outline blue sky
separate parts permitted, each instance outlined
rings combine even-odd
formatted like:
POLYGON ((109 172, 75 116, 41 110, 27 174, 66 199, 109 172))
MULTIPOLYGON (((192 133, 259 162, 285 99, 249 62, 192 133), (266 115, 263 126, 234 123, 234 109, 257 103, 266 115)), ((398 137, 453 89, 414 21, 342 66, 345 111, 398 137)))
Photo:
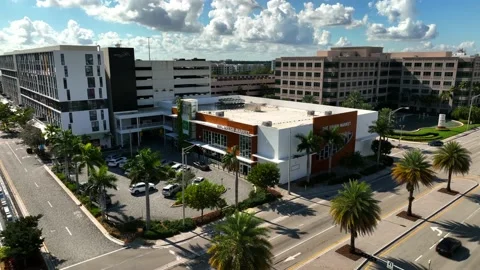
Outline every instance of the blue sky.
POLYGON ((265 60, 283 56, 314 55, 316 50, 328 49, 333 46, 384 46, 386 51, 404 51, 455 50, 463 46, 470 53, 477 53, 476 43, 480 42, 475 26, 480 25, 480 18, 476 13, 480 8, 480 0, 341 0, 337 1, 299 0, 82 0, 2 0, 3 4, 0 13, 0 52, 61 43, 109 46, 119 42, 124 46, 135 47, 138 59, 147 56, 147 37, 151 37, 151 50, 154 59, 167 59, 187 57, 200 57, 214 60, 230 58, 236 59, 265 60))

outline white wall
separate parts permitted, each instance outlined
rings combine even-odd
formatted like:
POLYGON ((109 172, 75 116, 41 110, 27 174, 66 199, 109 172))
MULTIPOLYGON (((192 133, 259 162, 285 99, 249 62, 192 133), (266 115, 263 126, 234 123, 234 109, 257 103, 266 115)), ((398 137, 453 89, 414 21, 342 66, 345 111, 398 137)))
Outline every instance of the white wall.
POLYGON ((278 154, 278 159, 288 159, 289 153, 289 144, 291 147, 291 152, 292 156, 297 155, 304 155, 306 152, 297 152, 297 147, 300 142, 300 140, 295 137, 298 134, 302 134, 307 135, 313 128, 313 124, 305 124, 307 125, 298 126, 290 128, 279 129, 279 141, 277 150, 278 154), (291 135, 290 133, 291 130, 291 135))
MULTIPOLYGON (((306 164, 307 160, 306 156, 302 156, 291 160, 290 181, 292 182, 296 180, 306 176, 307 172, 306 164)), ((286 161, 279 164, 276 164, 279 169, 280 173, 280 179, 279 183, 284 184, 288 182, 288 161, 286 161)), ((260 159, 258 159, 258 163, 268 163, 270 162, 260 159)))
MULTIPOLYGON (((76 135, 104 133, 110 131, 109 129, 110 125, 109 124, 108 109, 98 109, 97 112, 97 120, 99 124, 99 131, 93 132, 91 123, 90 119, 90 115, 89 111, 77 111, 71 112, 73 117, 73 122, 71 123, 72 129, 72 133, 76 135), (101 111, 104 110, 104 120, 101 119, 101 111), (103 121, 106 121, 106 129, 104 129, 103 125, 103 121)), ((61 121, 62 129, 67 130, 70 123, 69 112, 61 113, 61 121)))
POLYGON ((357 116, 357 126, 356 135, 357 139, 360 139, 364 137, 368 137, 372 135, 372 134, 368 132, 369 127, 373 124, 372 122, 377 120, 378 116, 378 112, 376 111, 370 111, 367 113, 365 113, 357 116))
POLYGON ((257 154, 266 158, 271 159, 278 159, 278 153, 279 141, 278 130, 275 128, 263 126, 258 126, 257 139, 257 154))

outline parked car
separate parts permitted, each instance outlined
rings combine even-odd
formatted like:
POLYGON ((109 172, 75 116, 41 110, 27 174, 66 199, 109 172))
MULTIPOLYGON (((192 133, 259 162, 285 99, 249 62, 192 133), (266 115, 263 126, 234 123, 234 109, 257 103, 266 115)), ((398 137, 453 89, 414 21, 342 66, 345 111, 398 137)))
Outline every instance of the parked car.
POLYGON ((4 206, 3 209, 3 211, 5 215, 7 221, 12 221, 13 219, 13 217, 10 210, 8 206, 4 206))
POLYGON ((163 193, 164 197, 173 197, 176 193, 180 191, 181 188, 179 184, 170 184, 166 186, 162 189, 162 195, 163 193))
POLYGON ((441 141, 439 140, 435 140, 430 142, 427 144, 430 146, 442 146, 445 144, 441 141))
POLYGON ((1 200, 1 206, 4 207, 8 205, 6 200, 7 199, 3 198, 1 200))
POLYGON ((438 243, 436 247, 436 251, 441 255, 448 257, 452 257, 455 251, 462 246, 462 244, 459 240, 449 237, 445 237, 447 238, 444 238, 438 243))
POLYGON ((182 164, 178 163, 174 163, 176 164, 171 165, 171 169, 175 170, 175 171, 181 168, 182 166, 182 164))
POLYGON ((194 162, 193 161, 193 165, 197 168, 203 171, 208 171, 210 170, 209 165, 206 164, 202 162, 198 161, 194 162))
POLYGON ((206 179, 203 177, 196 177, 192 182, 193 185, 198 185, 204 181, 206 179))
POLYGON ((185 165, 184 166, 177 169, 176 171, 177 173, 185 171, 190 171, 191 169, 189 166, 185 165))
MULTIPOLYGON (((138 183, 131 185, 129 189, 131 194, 136 194, 143 193, 146 191, 145 187, 145 183, 141 182, 139 183, 138 183)), ((149 183, 149 190, 153 191, 154 190, 156 189, 155 185, 153 183, 149 183)))
POLYGON ((127 158, 125 157, 120 157, 116 159, 111 160, 106 164, 110 167, 118 167, 122 162, 126 162, 127 160, 127 158))
POLYGON ((127 164, 127 160, 126 159, 121 161, 120 161, 118 165, 119 168, 125 168, 123 167, 127 164))
POLYGON ((0 198, 3 198, 4 196, 3 190, 0 186, 0 198))
POLYGON ((113 160, 117 159, 121 157, 121 155, 117 154, 112 154, 108 155, 105 159, 105 160, 107 163, 113 160))
POLYGON ((172 166, 176 164, 175 162, 170 160, 164 159, 162 159, 161 162, 162 165, 168 166, 172 166))

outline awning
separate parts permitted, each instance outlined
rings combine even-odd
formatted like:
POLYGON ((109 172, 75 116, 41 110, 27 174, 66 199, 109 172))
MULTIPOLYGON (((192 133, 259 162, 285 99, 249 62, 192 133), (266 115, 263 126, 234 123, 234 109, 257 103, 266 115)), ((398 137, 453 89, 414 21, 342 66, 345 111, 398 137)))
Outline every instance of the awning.
POLYGON ((237 159, 242 162, 249 164, 252 164, 256 162, 254 161, 253 161, 247 158, 241 156, 237 156, 237 159))
POLYGON ((284 162, 289 160, 284 160, 272 159, 268 158, 255 154, 253 154, 253 156, 263 160, 277 164, 283 163, 284 162))
MULTIPOLYGON (((201 125, 217 129, 219 129, 219 125, 217 124, 207 122, 196 120, 188 120, 192 123, 201 125)), ((255 137, 258 135, 252 134, 246 134, 230 130, 227 130, 227 132, 233 133, 249 137, 255 137)))
MULTIPOLYGON (((195 141, 187 141, 190 143, 197 146, 202 148, 208 150, 218 153, 222 155, 225 155, 227 152, 221 149, 215 147, 203 142, 197 141, 193 140, 195 141)), ((238 156, 237 155, 237 159, 242 162, 249 164, 252 164, 256 162, 244 157, 238 156)))
POLYGON ((178 134, 174 132, 170 132, 172 133, 166 133, 165 135, 172 138, 176 139, 178 136, 178 134))

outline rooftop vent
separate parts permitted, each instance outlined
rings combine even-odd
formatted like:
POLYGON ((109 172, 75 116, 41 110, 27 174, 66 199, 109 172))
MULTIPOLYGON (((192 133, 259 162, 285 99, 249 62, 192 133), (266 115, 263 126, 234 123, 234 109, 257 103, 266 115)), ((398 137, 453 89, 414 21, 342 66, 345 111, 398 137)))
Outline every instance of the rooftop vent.
POLYGON ((244 107, 247 111, 248 110, 256 112, 261 112, 261 109, 262 105, 257 103, 247 103, 247 105, 246 103, 244 107))
POLYGON ((332 115, 332 111, 325 111, 324 114, 325 116, 329 116, 332 115))
POLYGON ((224 117, 224 111, 218 111, 214 114, 219 117, 224 117))
POLYGON ((308 116, 314 116, 315 115, 315 111, 313 110, 308 110, 307 113, 308 116))
POLYGON ((271 127, 272 127, 272 121, 263 121, 262 124, 262 126, 271 127))

